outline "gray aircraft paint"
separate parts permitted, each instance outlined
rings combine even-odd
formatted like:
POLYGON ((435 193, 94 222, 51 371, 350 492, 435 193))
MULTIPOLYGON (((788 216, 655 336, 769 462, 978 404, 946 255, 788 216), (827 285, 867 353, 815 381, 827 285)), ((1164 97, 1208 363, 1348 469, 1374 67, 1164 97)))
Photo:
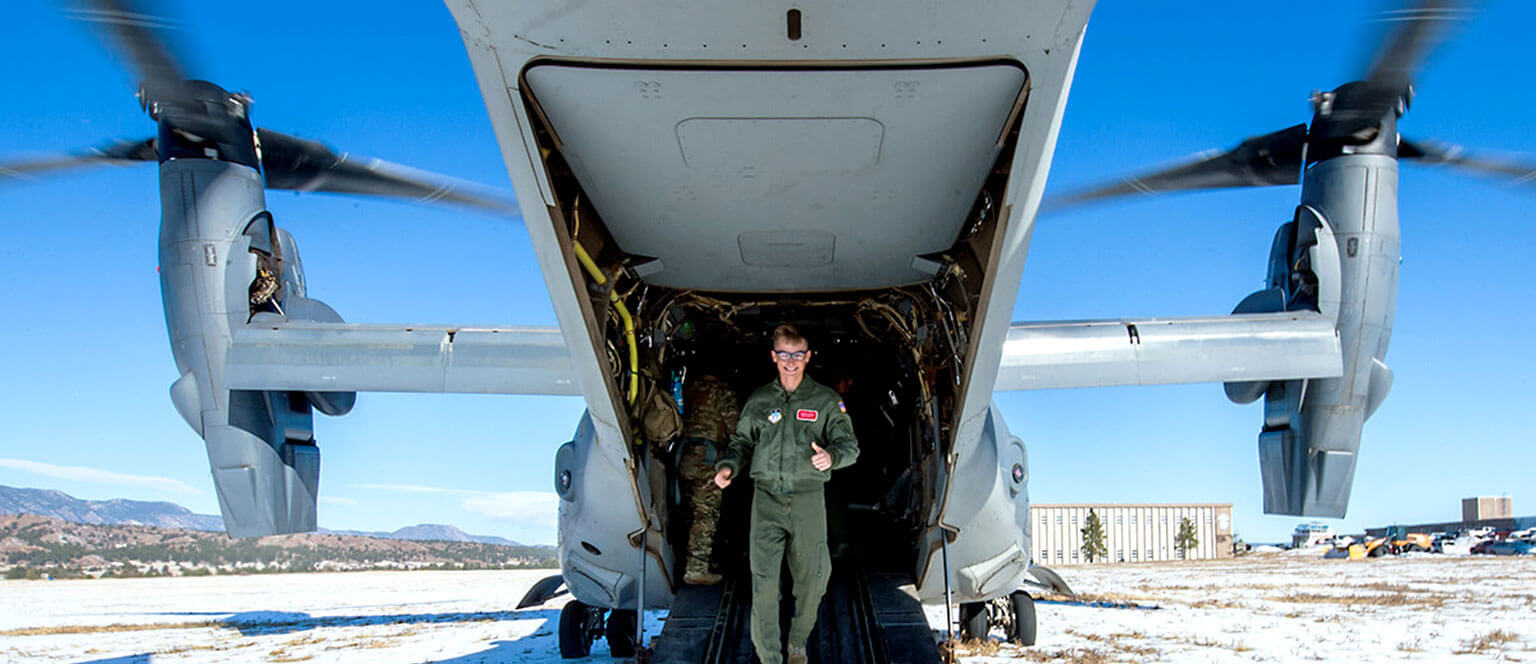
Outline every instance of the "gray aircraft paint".
MULTIPOLYGON (((805 38, 786 40, 783 7, 750 4, 727 13, 698 11, 686 3, 639 6, 626 4, 494 3, 449 1, 458 22, 520 202, 589 413, 568 456, 574 495, 584 496, 593 488, 629 487, 635 503, 561 501, 561 562, 573 595, 597 606, 613 606, 614 597, 630 597, 638 560, 632 540, 656 525, 648 510, 648 482, 635 482, 604 365, 590 341, 592 323, 583 312, 584 284, 573 277, 574 263, 562 250, 548 216, 553 202, 522 99, 523 74, 529 62, 571 59, 608 64, 657 62, 838 63, 856 67, 876 61, 923 70, 934 63, 1017 62, 1029 75, 1029 91, 1003 209, 1008 210, 993 273, 988 276, 982 319, 966 372, 959 426, 944 476, 930 484, 946 494, 951 484, 988 490, 935 501, 927 534, 920 542, 920 593, 929 600, 942 597, 943 579, 937 533, 949 530, 951 569, 972 571, 991 596, 1017 586, 1028 566, 1027 491, 1004 490, 1010 471, 984 459, 1023 458, 1022 443, 1009 435, 989 404, 1012 308, 1082 34, 1093 3, 985 3, 965 13, 921 4, 881 5, 878 12, 856 2, 804 7, 805 38)), ((607 97, 597 90, 574 95, 593 108, 622 108, 654 90, 650 79, 637 75, 620 86, 606 80, 607 97)), ((652 606, 664 606, 671 594, 662 573, 647 573, 645 595, 652 606)), ((869 117, 870 102, 852 98, 846 110, 823 106, 816 117, 869 117)), ((840 288, 846 277, 833 270, 821 281, 793 281, 792 291, 840 288)), ((909 270, 886 278, 891 283, 910 283, 912 254, 884 263, 909 270)), ((796 73, 781 71, 757 85, 794 89, 796 73)), ((834 210, 844 228, 857 227, 861 206, 834 210)), ((890 182, 915 181, 923 163, 898 164, 918 174, 894 173, 890 182)), ((551 125, 597 130, 588 124, 551 116, 551 125)), ((801 271, 784 267, 759 273, 791 280, 801 271)), ((625 153, 631 163, 648 163, 647 154, 625 153)), ((606 202, 610 209, 644 201, 606 202)), ((739 254, 722 258, 733 264, 744 262, 739 254)), ((659 93, 665 97, 674 89, 663 84, 659 93)), ((957 599, 980 599, 964 591, 957 599)), ((926 128, 943 135, 944 125, 926 128)), ((590 190, 604 183, 586 181, 590 190)))
MULTIPOLYGON (((244 325, 248 319, 247 289, 257 269, 244 228, 266 210, 261 177, 250 167, 208 159, 174 159, 161 163, 162 219, 160 237, 160 275, 167 328, 180 377, 173 385, 170 394, 178 412, 204 440, 226 530, 234 537, 313 531, 316 527, 315 502, 318 494, 319 460, 308 403, 296 409, 286 393, 230 390, 223 373, 232 330, 244 325)), ((296 264, 286 277, 303 294, 303 282, 296 264)))
MULTIPOLYGON (((911 195, 889 186, 922 182, 924 164, 902 159, 894 141, 890 165, 868 157, 875 124, 901 124, 868 99, 817 98, 813 115, 774 116, 773 89, 795 89, 802 74, 877 63, 924 77, 888 79, 892 105, 949 89, 944 72, 1015 62, 1029 77, 995 251, 967 357, 950 459, 925 484, 938 490, 919 549, 919 595, 931 601, 943 596, 938 538, 947 532, 951 577, 959 602, 996 597, 1018 586, 1029 563, 1028 455, 990 400, 993 390, 1203 380, 1309 386, 1267 406, 1266 422, 1290 426, 1290 443, 1261 437, 1267 505, 1282 510, 1343 510, 1362 421, 1384 395, 1391 378, 1383 363, 1396 279, 1395 160, 1354 154, 1316 166, 1302 194, 1338 231, 1338 307, 1323 306, 1323 318, 1338 317, 1337 337, 1316 314, 1249 315, 1225 319, 1010 324, 1011 313, 1091 2, 982 3, 963 13, 936 6, 842 3, 805 7, 803 39, 784 39, 782 6, 749 5, 718 13, 697 11, 689 3, 580 5, 449 0, 485 99, 559 323, 559 330, 346 325, 326 306, 307 297, 298 260, 285 264, 286 314, 260 314, 246 326, 245 296, 254 268, 241 228, 264 209, 259 180, 249 168, 198 159, 163 163, 162 275, 168 327, 182 377, 171 391, 178 410, 206 440, 227 526, 237 536, 313 529, 318 460, 307 408, 271 410, 278 390, 300 390, 328 412, 345 412, 351 390, 582 394, 588 411, 555 459, 562 570, 574 596, 595 606, 632 607, 640 598, 641 559, 648 561, 643 593, 647 607, 666 607, 674 591, 665 572, 673 555, 651 511, 650 467, 630 454, 604 360, 594 349, 583 278, 554 231, 552 195, 521 96, 529 62, 635 65, 635 78, 597 77, 594 90, 578 79, 534 83, 569 87, 570 104, 551 124, 575 135, 601 128, 581 115, 583 105, 615 107, 647 95, 675 96, 688 85, 645 78, 646 70, 672 76, 663 64, 777 63, 750 78, 766 109, 742 126, 690 113, 673 128, 673 144, 582 136, 585 178, 607 179, 616 150, 674 150, 686 168, 690 144, 771 141, 790 119, 809 132, 847 133, 860 155, 832 170, 856 175, 890 167, 857 194, 911 195), (1086 342, 1103 352, 1054 354, 1008 341, 1086 342), (1360 218, 1334 218, 1364 199, 1360 218), (1243 360, 1286 353, 1269 364, 1243 360), (404 357, 411 370, 391 370, 404 357), (1130 329, 1148 329, 1140 343, 1130 329)), ((738 235, 724 266, 681 265, 733 245, 682 242, 678 257, 644 272, 657 283, 689 284, 736 274, 801 292, 921 279, 917 254, 930 246, 918 227, 874 254, 844 250, 867 226, 895 236, 904 231, 859 218, 863 207, 823 190, 821 202, 838 204, 826 226, 776 227, 763 215, 744 217, 755 238, 772 241, 788 233, 810 244, 753 256, 738 235), (824 260, 835 268, 812 274, 790 260, 824 260)), ((612 212, 649 203, 702 224, 698 204, 719 209, 739 194, 773 201, 774 187, 736 183, 718 193, 666 189, 650 202, 648 189, 615 188, 593 198, 612 212)), ((952 158, 958 187, 970 161, 989 159, 966 132, 955 135, 971 152, 952 158)), ((607 215, 616 236, 639 242, 666 227, 627 228, 618 213, 607 215)), ((765 182, 803 165, 788 159, 756 166, 765 182)), ((725 155, 695 151, 698 164, 733 166, 725 155)), ((651 186, 674 183, 681 170, 655 172, 651 186)), ((285 253, 298 247, 279 229, 285 253)), ((947 124, 925 128, 943 136, 947 124)))

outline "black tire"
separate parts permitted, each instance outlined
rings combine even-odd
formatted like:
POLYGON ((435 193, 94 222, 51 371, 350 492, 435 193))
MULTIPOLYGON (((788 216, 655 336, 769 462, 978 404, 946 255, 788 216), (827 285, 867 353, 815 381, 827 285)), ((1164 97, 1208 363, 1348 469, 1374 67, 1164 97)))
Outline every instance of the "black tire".
POLYGON ((1008 636, 1010 641, 1026 647, 1035 645, 1037 637, 1037 625, 1034 601, 1030 595, 1023 591, 1014 591, 1010 597, 1010 602, 1013 613, 1013 624, 1011 632, 1008 636))
POLYGON ((573 659, 586 657, 590 654, 591 646, 594 636, 588 628, 588 623, 592 609, 580 601, 572 600, 562 608, 558 628, 558 638, 561 657, 565 659, 573 659))
POLYGON ((986 639, 988 635, 990 624, 986 602, 960 603, 959 608, 960 636, 965 639, 986 639))
POLYGON ((635 610, 623 610, 615 609, 610 612, 606 621, 605 634, 611 655, 616 658, 626 658, 633 657, 635 653, 635 642, 637 622, 637 615, 635 610))

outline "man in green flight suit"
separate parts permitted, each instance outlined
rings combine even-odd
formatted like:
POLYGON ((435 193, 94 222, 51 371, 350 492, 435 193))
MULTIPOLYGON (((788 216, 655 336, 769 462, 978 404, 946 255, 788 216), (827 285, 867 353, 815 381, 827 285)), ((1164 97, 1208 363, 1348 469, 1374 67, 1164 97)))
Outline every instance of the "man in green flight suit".
POLYGON ((772 334, 772 354, 779 379, 756 390, 742 407, 736 430, 718 463, 714 483, 723 489, 729 486, 742 464, 747 464, 756 487, 751 508, 749 558, 752 586, 751 637, 761 664, 783 664, 779 627, 780 567, 787 556, 795 608, 787 634, 788 664, 806 664, 806 646, 832 568, 828 549, 824 487, 831 470, 853 465, 859 450, 845 407, 836 392, 804 375, 811 355, 806 339, 791 325, 779 325, 772 334))

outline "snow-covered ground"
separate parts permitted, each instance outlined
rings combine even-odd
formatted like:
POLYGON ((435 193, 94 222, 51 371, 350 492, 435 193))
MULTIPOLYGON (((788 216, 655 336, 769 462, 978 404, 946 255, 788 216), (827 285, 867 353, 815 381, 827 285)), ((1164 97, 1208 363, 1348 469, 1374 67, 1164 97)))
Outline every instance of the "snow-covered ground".
MULTIPOLYGON (((964 662, 1291 662, 1336 661, 1361 662, 1536 661, 1536 558, 1443 557, 1428 556, 1362 561, 1324 560, 1317 551, 1306 555, 1268 554, 1238 560, 1069 567, 1058 570, 1080 594, 1159 609, 1106 608, 1054 603, 1039 604, 1039 644, 1022 650, 993 643, 962 648, 964 662)), ((524 611, 508 610, 545 571, 379 572, 72 581, 0 581, 0 662, 143 663, 171 662, 519 662, 552 664, 559 661, 555 632, 562 598, 524 611)), ((647 616, 647 634, 658 634, 663 613, 647 616)), ((944 610, 940 605, 927 611, 936 629, 942 629, 944 610)), ((598 642, 589 661, 608 661, 605 644, 598 642)))

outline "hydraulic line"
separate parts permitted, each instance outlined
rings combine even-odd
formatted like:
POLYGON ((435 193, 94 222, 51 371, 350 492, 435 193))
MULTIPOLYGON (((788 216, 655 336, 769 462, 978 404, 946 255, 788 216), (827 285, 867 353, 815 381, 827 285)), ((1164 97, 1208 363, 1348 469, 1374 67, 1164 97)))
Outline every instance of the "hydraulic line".
MULTIPOLYGON (((633 320, 624 302, 615 290, 609 289, 610 301, 623 323, 624 333, 628 348, 628 386, 627 401, 632 407, 638 399, 639 379, 638 363, 639 365, 638 349, 633 320)), ((572 243, 577 259, 599 287, 607 285, 608 279, 579 242, 573 239, 572 243)))

